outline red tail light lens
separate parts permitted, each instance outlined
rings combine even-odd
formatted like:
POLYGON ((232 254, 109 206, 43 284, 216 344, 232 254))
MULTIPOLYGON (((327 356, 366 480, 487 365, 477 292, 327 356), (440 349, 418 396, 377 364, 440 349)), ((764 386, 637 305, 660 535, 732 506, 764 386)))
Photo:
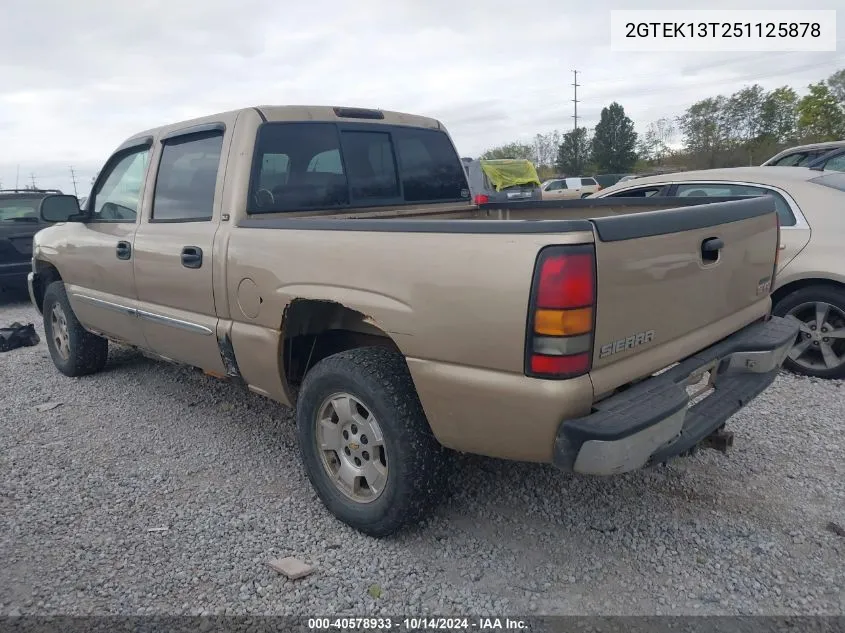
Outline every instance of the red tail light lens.
POLYGON ((536 262, 529 309, 525 367, 525 375, 541 378, 569 378, 587 373, 591 367, 596 290, 595 251, 592 245, 546 247, 540 253, 536 262))
POLYGON ((486 203, 490 202, 489 201, 489 196, 488 196, 484 194, 477 194, 474 199, 474 203, 478 205, 486 203))
POLYGON ((538 308, 553 308, 562 309, 583 307, 592 305, 594 298, 594 254, 590 253, 554 254, 541 258, 540 269, 540 275, 536 299, 538 308))
POLYGON ((589 369, 590 365, 590 357, 589 353, 583 353, 581 354, 566 356, 552 356, 536 354, 532 355, 531 360, 531 370, 534 374, 541 375, 578 375, 586 373, 589 369))

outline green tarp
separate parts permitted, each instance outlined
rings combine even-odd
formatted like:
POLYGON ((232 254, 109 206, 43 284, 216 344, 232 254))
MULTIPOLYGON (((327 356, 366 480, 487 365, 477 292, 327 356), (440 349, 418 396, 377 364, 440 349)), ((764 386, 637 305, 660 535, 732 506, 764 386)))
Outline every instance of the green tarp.
POLYGON ((480 160, 480 167, 492 185, 499 191, 512 186, 532 184, 540 185, 539 177, 534 166, 530 161, 522 159, 498 159, 494 160, 480 160))

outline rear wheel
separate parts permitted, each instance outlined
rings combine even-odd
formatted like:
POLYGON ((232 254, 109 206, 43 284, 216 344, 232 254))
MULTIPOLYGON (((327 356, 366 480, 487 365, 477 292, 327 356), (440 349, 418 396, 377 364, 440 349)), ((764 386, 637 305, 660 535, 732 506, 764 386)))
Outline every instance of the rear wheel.
POLYGON ((75 377, 95 373, 103 369, 106 363, 108 354, 108 341, 85 330, 76 318, 69 303, 63 282, 57 281, 50 284, 45 292, 43 304, 44 327, 48 348, 55 366, 66 376, 75 377))
POLYGON ((845 290, 830 286, 811 286, 791 293, 776 303, 773 309, 773 314, 797 321, 800 329, 793 347, 784 363, 785 368, 796 373, 823 378, 845 378, 845 290))
POLYGON ((325 358, 306 374, 297 402, 297 423, 301 457, 308 477, 325 506, 339 519, 357 530, 376 537, 386 536, 426 516, 445 492, 446 452, 432 435, 403 357, 393 350, 373 347, 345 351, 325 358))

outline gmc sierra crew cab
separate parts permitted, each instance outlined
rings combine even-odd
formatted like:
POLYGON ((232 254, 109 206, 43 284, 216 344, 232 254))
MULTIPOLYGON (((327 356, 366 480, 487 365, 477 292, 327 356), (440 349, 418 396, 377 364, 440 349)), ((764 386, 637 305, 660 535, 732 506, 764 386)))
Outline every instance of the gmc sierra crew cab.
POLYGON ((110 340, 233 381, 295 410, 303 466, 322 501, 337 518, 368 534, 381 537, 425 516, 444 493, 450 450, 552 464, 575 473, 610 475, 665 462, 725 435, 726 420, 772 382, 797 333, 797 325, 769 315, 780 228, 771 198, 670 200, 626 199, 472 204, 466 174, 449 134, 438 120, 398 112, 325 106, 262 106, 223 113, 142 132, 126 140, 104 165, 82 210, 73 196, 49 196, 40 204, 41 217, 56 224, 36 234, 29 285, 32 301, 43 315, 46 338, 55 367, 69 377, 103 370, 110 340))

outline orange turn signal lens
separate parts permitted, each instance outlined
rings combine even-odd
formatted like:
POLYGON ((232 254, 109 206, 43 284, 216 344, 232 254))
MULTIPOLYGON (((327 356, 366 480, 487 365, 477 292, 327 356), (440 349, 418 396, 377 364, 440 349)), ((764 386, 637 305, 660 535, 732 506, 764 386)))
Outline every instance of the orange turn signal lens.
POLYGON ((584 334, 590 332, 592 328, 592 307, 569 310, 560 310, 540 309, 536 311, 534 329, 537 334, 548 336, 570 336, 584 334))

